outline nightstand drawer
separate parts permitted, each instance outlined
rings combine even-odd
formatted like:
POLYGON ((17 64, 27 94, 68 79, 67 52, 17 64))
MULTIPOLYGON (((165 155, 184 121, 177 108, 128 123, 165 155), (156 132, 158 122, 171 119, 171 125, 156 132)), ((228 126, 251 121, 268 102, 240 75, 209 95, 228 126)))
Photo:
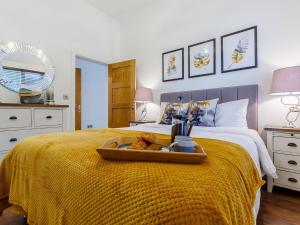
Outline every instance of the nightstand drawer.
POLYGON ((275 132, 273 133, 274 137, 279 137, 294 138, 299 138, 300 140, 300 134, 295 132, 284 132, 286 133, 282 132, 275 132))
POLYGON ((278 179, 275 179, 274 183, 283 186, 291 187, 295 188, 300 189, 300 174, 296 173, 289 172, 285 171, 278 170, 277 172, 278 176, 278 179))
POLYGON ((296 138, 280 137, 274 137, 274 150, 277 151, 281 151, 286 152, 295 153, 300 155, 300 139, 296 138))
POLYGON ((300 172, 300 156, 286 155, 284 154, 274 153, 274 162, 275 166, 279 168, 295 170, 300 172))

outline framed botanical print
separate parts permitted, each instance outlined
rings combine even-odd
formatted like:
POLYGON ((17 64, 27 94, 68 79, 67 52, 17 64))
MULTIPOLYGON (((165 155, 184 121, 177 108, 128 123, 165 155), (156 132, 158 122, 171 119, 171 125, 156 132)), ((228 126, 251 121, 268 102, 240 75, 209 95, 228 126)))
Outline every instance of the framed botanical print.
POLYGON ((188 64, 189 78, 192 78, 202 76, 212 75, 216 73, 216 39, 212 39, 207 41, 188 46, 188 64))
POLYGON ((230 72, 235 71, 253 68, 255 68, 258 66, 257 59, 257 26, 253 26, 255 27, 248 28, 240 31, 225 35, 221 37, 221 67, 222 73, 230 72))
POLYGON ((179 49, 163 53, 162 56, 162 64, 163 74, 162 81, 164 82, 177 80, 184 79, 184 48, 181 48, 179 49))

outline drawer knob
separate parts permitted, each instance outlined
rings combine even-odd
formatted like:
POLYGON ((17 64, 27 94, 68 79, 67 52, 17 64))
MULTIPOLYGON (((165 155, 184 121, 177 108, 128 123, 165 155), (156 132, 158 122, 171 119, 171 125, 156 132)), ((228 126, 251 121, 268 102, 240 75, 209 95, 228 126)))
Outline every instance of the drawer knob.
POLYGON ((297 165, 297 162, 293 160, 288 161, 288 163, 292 165, 297 165))
POLYGON ((289 182, 298 183, 298 180, 294 178, 289 178, 288 180, 289 182))
POLYGON ((52 116, 48 115, 50 116, 46 116, 46 119, 52 119, 52 116))
POLYGON ((297 147, 297 144, 295 143, 288 143, 288 146, 291 147, 297 147))
POLYGON ((8 118, 11 120, 15 120, 19 119, 15 116, 12 116, 8 118))
POLYGON ((16 138, 12 138, 8 141, 13 142, 17 142, 19 140, 16 138))

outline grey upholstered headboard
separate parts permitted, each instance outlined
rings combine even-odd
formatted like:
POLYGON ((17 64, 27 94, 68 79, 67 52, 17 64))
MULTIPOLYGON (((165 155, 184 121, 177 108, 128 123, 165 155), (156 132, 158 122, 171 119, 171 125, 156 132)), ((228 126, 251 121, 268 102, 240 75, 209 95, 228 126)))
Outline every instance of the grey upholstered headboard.
POLYGON ((182 95, 183 102, 187 102, 191 100, 208 100, 216 98, 219 98, 219 103, 222 103, 242 99, 249 99, 249 102, 247 116, 248 128, 258 130, 258 85, 249 85, 247 86, 242 86, 230 87, 211 89, 202 90, 188 91, 181 92, 165 93, 161 94, 161 102, 178 102, 178 97, 182 95))

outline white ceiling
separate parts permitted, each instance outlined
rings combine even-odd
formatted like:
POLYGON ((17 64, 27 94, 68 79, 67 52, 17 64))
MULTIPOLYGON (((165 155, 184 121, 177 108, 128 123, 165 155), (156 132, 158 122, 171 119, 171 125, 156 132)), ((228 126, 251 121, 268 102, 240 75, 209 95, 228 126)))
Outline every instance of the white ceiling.
POLYGON ((128 13, 137 9, 144 6, 147 3, 154 0, 83 0, 89 3, 103 12, 113 17, 118 17, 123 14, 128 13))

